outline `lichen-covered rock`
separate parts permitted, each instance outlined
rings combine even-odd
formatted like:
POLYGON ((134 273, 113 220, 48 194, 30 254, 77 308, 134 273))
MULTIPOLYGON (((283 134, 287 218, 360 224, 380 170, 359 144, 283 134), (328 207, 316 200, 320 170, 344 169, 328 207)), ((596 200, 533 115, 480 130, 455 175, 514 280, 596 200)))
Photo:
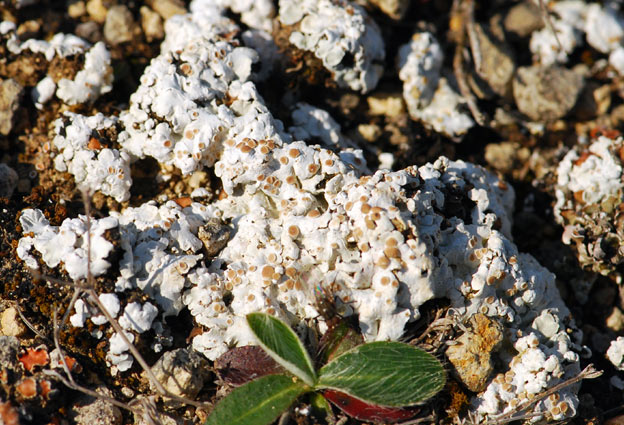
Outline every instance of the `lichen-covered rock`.
POLYGON ((568 56, 582 41, 585 23, 585 17, 587 5, 585 1, 571 0, 559 1, 552 4, 552 13, 549 14, 549 20, 553 26, 545 25, 539 30, 532 33, 529 47, 534 56, 542 66, 549 66, 558 63, 563 63, 567 62, 568 56))
POLYGON ((326 111, 303 102, 296 104, 291 114, 293 122, 293 126, 289 127, 288 131, 292 134, 294 139, 299 140, 317 141, 329 148, 346 148, 353 144, 342 134, 340 125, 332 118, 330 114, 326 111))
POLYGON ((447 79, 440 76, 443 59, 443 55, 440 45, 433 35, 426 32, 413 34, 411 42, 399 48, 398 59, 399 77, 403 82, 403 96, 411 118, 420 121, 437 131, 455 138, 461 136, 475 124, 472 118, 466 113, 461 111, 462 97, 450 85, 447 79))
POLYGON ((613 273, 620 275, 618 267, 624 260, 624 245, 622 241, 624 237, 624 218, 622 205, 624 194, 624 184, 622 180, 622 155, 624 144, 622 137, 614 139, 601 135, 589 145, 580 145, 568 153, 559 164, 557 171, 556 202, 554 211, 556 220, 564 226, 563 241, 575 248, 580 265, 588 270, 605 275, 613 273))
POLYGON ((58 152, 54 158, 54 163, 56 170, 71 173, 79 187, 93 191, 97 190, 106 195, 113 197, 119 202, 125 201, 129 198, 131 184, 130 157, 127 152, 114 148, 112 139, 117 134, 117 121, 115 117, 109 118, 100 113, 90 117, 80 115, 67 112, 63 118, 59 118, 54 124, 54 131, 53 148, 58 152))
POLYGON ((312 52, 332 75, 338 86, 365 93, 373 89, 376 85, 383 72, 383 62, 385 55, 384 45, 379 28, 362 7, 347 0, 336 2, 329 0, 280 0, 278 20, 284 26, 293 28, 288 40, 297 48, 312 52))
POLYGON ((201 30, 195 26, 202 22, 197 17, 195 21, 183 16, 176 16, 166 23, 167 37, 163 45, 170 46, 172 51, 165 50, 151 62, 141 78, 141 84, 130 100, 130 109, 120 115, 120 120, 126 128, 119 140, 123 149, 135 157, 151 156, 163 164, 173 164, 185 174, 191 173, 200 167, 213 165, 225 140, 240 140, 246 137, 261 139, 272 137, 279 138, 280 125, 272 118, 252 82, 248 80, 251 74, 251 67, 258 57, 255 51, 246 47, 236 47, 226 39, 217 37, 214 42, 209 42, 201 35, 219 30, 213 25, 201 30), (183 23, 193 21, 191 25, 173 25, 183 23))
POLYGON ((107 231, 117 227, 118 223, 117 219, 110 217, 90 220, 90 266, 87 265, 88 248, 89 242, 86 234, 87 230, 87 217, 83 216, 73 219, 67 219, 59 226, 52 226, 40 210, 27 209, 23 211, 19 219, 24 233, 33 235, 21 238, 17 248, 17 254, 26 264, 31 269, 39 270, 39 264, 30 252, 33 247, 41 255, 41 259, 50 267, 56 267, 63 263, 65 269, 72 279, 86 279, 89 270, 95 277, 104 274, 111 264, 106 259, 114 248, 113 244, 106 238, 107 231))
MULTIPOLYGON (((343 148, 335 152, 292 139, 270 112, 250 79, 256 52, 233 41, 238 28, 222 14, 221 5, 168 19, 162 52, 145 71, 140 86, 118 121, 123 130, 116 142, 133 159, 151 155, 162 165, 175 166, 185 173, 210 166, 223 187, 221 197, 204 204, 192 202, 184 207, 173 201, 149 202, 93 221, 92 238, 100 248, 96 253, 97 273, 107 271, 116 282, 115 293, 144 292, 141 302, 120 304, 124 334, 132 341, 148 328, 161 332, 167 324, 158 318, 179 313, 185 306, 204 332, 193 336, 192 347, 212 360, 233 346, 252 342, 244 315, 259 310, 275 315, 301 330, 313 322, 324 328, 314 289, 320 285, 346 315, 356 315, 366 340, 400 339, 407 324, 420 318, 423 303, 444 297, 462 320, 479 313, 500 324, 503 345, 491 344, 493 370, 481 381, 469 407, 481 420, 513 410, 512 399, 533 397, 579 372, 580 335, 557 291, 553 275, 529 255, 519 253, 511 238, 512 188, 478 166, 441 157, 433 163, 392 171, 367 172, 361 151, 343 148), (115 232, 119 263, 114 268, 104 261, 111 249, 99 232, 103 229, 115 232), (228 230, 211 257, 205 257, 204 240, 219 234, 219 222, 228 230), (200 237, 200 228, 217 227, 200 237)), ((50 226, 40 212, 29 210, 23 214, 24 237, 19 241, 18 254, 29 264, 37 264, 32 247, 51 268, 61 264, 58 252, 50 252, 51 244, 66 244, 70 254, 83 246, 86 230, 83 219, 67 219, 58 227, 50 226)), ((575 414, 578 403, 576 386, 557 391, 560 408, 551 399, 540 401, 532 408, 538 419, 564 420, 575 414)), ((108 360, 120 371, 130 368, 132 359, 122 335, 110 331, 108 360)), ((301 30, 320 28, 319 16, 305 13, 326 3, 312 2, 279 15, 291 17, 301 30)), ((359 74, 353 81, 368 81, 359 74)))
POLYGON ((14 55, 19 55, 25 52, 40 54, 49 62, 56 60, 62 65, 65 59, 67 63, 67 69, 58 70, 58 66, 47 66, 48 74, 41 79, 32 90, 31 96, 38 107, 50 100, 54 94, 67 105, 73 105, 92 102, 100 96, 112 90, 113 75, 110 54, 103 42, 99 42, 92 46, 86 41, 72 34, 55 34, 49 41, 32 39, 21 42, 15 32, 15 24, 5 21, 0 24, 0 34, 7 38, 6 45, 9 52, 14 55), (71 61, 78 63, 82 62, 82 66, 77 68, 71 61))
POLYGON ((503 340, 502 328, 499 323, 490 319, 485 315, 478 313, 470 318, 470 328, 454 341, 453 345, 449 346, 446 351, 446 355, 463 384, 471 391, 479 392, 485 389, 494 369, 492 354, 499 348, 503 340))
POLYGON ((441 47, 438 42, 432 34, 427 32, 413 34, 411 42, 400 47, 398 54, 398 58, 399 78, 404 82, 403 89, 405 101, 411 114, 416 114, 417 111, 426 107, 430 104, 439 81, 441 69, 443 61, 443 55, 441 47))
POLYGON ((611 342, 606 354, 607 359, 619 370, 624 370, 624 337, 618 337, 617 339, 611 342))

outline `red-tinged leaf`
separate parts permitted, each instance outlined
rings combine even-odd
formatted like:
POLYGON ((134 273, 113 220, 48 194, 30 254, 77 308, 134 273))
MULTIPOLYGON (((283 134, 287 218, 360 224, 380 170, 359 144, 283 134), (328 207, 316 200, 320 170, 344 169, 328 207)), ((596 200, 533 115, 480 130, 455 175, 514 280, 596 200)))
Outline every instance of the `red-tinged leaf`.
POLYGON ((215 360, 215 367, 221 379, 233 386, 240 386, 252 380, 266 375, 277 374, 284 374, 286 371, 259 346, 244 346, 234 348, 228 351, 215 360))
POLYGON ((391 423, 408 420, 416 415, 421 410, 418 407, 404 408, 384 407, 367 403, 341 392, 332 390, 323 391, 323 396, 348 415, 356 419, 363 421, 391 423))

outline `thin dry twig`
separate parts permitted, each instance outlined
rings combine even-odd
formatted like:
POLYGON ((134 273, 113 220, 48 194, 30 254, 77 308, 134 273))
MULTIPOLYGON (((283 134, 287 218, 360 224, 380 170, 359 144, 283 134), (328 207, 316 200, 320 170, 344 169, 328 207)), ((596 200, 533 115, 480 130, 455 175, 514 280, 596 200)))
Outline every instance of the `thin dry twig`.
POLYGON ((25 316, 22 311, 17 302, 12 302, 12 303, 21 319, 28 328, 39 337, 48 342, 51 342, 49 338, 48 338, 42 333, 38 330, 35 327, 25 316))
MULTIPOLYGON (((53 313, 53 342, 59 353, 61 365, 67 377, 53 370, 44 370, 45 374, 57 378, 65 385, 70 388, 96 398, 104 400, 116 406, 142 416, 148 424, 157 425, 162 425, 156 405, 152 397, 143 397, 127 404, 109 396, 97 392, 76 383, 65 359, 65 355, 60 343, 60 333, 67 323, 71 311, 74 307, 75 303, 81 296, 86 295, 89 303, 97 307, 129 348, 130 352, 142 368, 149 380, 161 397, 166 397, 184 404, 202 408, 210 408, 209 404, 199 402, 173 394, 163 387, 154 374, 152 370, 138 350, 126 335, 125 331, 100 300, 95 288, 95 283, 91 271, 91 215, 89 195, 83 192, 83 199, 85 204, 87 235, 87 281, 68 282, 63 280, 45 276, 36 271, 32 273, 34 277, 51 282, 72 287, 74 291, 60 322, 57 320, 58 308, 53 313)), ((18 312, 26 325, 33 330, 36 334, 49 341, 45 336, 41 334, 28 322, 18 308, 18 312)))
POLYGON ((476 101, 469 87, 465 70, 464 55, 464 50, 466 46, 466 39, 467 37, 473 52, 473 61, 478 70, 481 66, 481 61, 480 48, 476 34, 474 19, 474 0, 454 0, 451 12, 451 26, 456 43, 453 61, 453 69, 461 95, 463 96, 471 113, 478 125, 485 126, 485 117, 478 108, 476 101))
POLYGON ((545 23, 548 28, 553 34, 558 46, 559 52, 564 51, 562 44, 557 34, 557 32, 554 26, 551 18, 550 13, 544 0, 539 0, 540 8, 542 12, 542 19, 545 23))

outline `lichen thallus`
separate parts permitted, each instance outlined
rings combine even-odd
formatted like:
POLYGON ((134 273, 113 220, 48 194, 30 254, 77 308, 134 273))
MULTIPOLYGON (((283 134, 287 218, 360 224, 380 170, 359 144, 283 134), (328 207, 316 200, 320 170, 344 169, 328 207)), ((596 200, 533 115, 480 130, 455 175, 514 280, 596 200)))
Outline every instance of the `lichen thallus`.
POLYGON ((130 340, 117 320, 113 317, 99 298, 96 288, 95 280, 91 270, 91 194, 84 192, 82 194, 86 217, 87 251, 87 280, 82 282, 78 281, 71 282, 46 276, 34 270, 30 272, 35 278, 71 287, 74 289, 65 312, 59 322, 58 317, 58 306, 53 312, 52 318, 53 324, 53 342, 60 355, 61 366, 66 376, 54 370, 43 370, 44 373, 57 379, 67 387, 129 411, 141 417, 148 425, 162 425, 161 414, 157 408, 154 395, 148 394, 143 397, 139 396, 127 403, 122 402, 111 396, 106 395, 83 386, 75 381, 70 369, 65 360, 66 356, 60 342, 60 332, 68 322, 69 314, 72 310, 76 301, 82 296, 86 296, 88 302, 98 308, 122 339, 145 373, 145 375, 155 389, 158 396, 168 398, 189 405, 206 410, 211 410, 211 404, 200 402, 176 395, 167 390, 156 377, 154 373, 135 345, 130 340))

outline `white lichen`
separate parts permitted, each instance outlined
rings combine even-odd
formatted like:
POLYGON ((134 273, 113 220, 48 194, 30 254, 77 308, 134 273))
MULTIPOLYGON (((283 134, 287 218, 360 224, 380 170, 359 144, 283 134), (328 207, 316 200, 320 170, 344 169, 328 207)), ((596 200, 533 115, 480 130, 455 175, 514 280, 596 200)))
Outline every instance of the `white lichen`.
POLYGON ((380 30, 362 7, 348 1, 334 2, 330 0, 280 0, 278 17, 283 26, 294 26, 295 30, 290 34, 289 41, 299 49, 312 52, 323 64, 339 86, 366 93, 375 87, 383 72, 383 62, 385 55, 385 49, 380 30))
POLYGON ((77 186, 92 191, 100 191, 104 194, 113 197, 119 202, 126 201, 130 196, 131 179, 130 164, 130 156, 126 152, 105 147, 113 142, 107 137, 107 131, 114 131, 118 121, 115 117, 109 118, 100 113, 90 117, 86 117, 82 115, 66 112, 64 117, 54 121, 54 131, 55 135, 52 143, 57 153, 54 159, 55 170, 68 172, 74 175, 77 186))
POLYGON ((6 45, 11 54, 19 55, 26 51, 42 54, 48 62, 52 61, 55 57, 66 58, 73 56, 84 56, 84 65, 76 74, 74 79, 62 78, 55 82, 52 75, 47 75, 32 89, 31 96, 39 108, 52 98, 54 94, 67 105, 73 105, 92 102, 102 95, 112 90, 113 76, 110 53, 107 49, 104 42, 98 42, 93 45, 75 35, 59 33, 54 35, 49 41, 34 39, 20 41, 15 32, 15 26, 4 24, 1 29, 0 33, 9 35, 6 45))
POLYGON ((92 275, 97 276, 104 274, 110 265, 107 258, 114 248, 112 243, 106 239, 106 232, 117 227, 117 219, 110 217, 90 220, 90 227, 89 238, 87 236, 87 216, 64 220, 61 226, 51 226, 40 210, 27 209, 22 212, 19 220, 25 235, 30 233, 34 235, 21 238, 18 244, 17 254, 30 268, 39 269, 37 262, 30 252, 33 247, 38 251, 46 265, 53 268, 63 263, 66 271, 72 279, 86 279, 89 269, 92 275), (90 262, 86 259, 90 248, 90 262))
POLYGON ((586 2, 578 0, 570 0, 566 1, 559 1, 552 4, 552 13, 549 13, 549 21, 552 25, 546 25, 541 29, 532 33, 529 45, 530 50, 538 62, 545 66, 567 62, 568 56, 582 41, 585 24, 585 18, 587 7, 586 2))
POLYGON ((607 351, 606 354, 607 359, 619 370, 624 370, 624 337, 619 337, 615 340, 611 341, 611 342, 607 351))
POLYGON ((473 126, 474 122, 468 113, 462 110, 464 103, 462 96, 451 86, 446 78, 440 76, 443 56, 439 43, 432 34, 424 32, 414 34, 411 41, 400 48, 398 57, 399 77, 403 82, 403 96, 411 118, 423 122, 424 125, 453 138, 457 138, 463 135, 473 126))

